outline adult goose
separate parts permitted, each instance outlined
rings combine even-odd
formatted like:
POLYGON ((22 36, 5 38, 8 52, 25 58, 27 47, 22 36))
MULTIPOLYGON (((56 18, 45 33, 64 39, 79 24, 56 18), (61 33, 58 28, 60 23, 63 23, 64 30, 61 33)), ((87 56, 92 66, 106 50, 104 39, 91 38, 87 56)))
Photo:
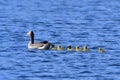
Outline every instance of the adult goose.
POLYGON ((30 38, 30 40, 28 44, 28 48, 31 49, 41 49, 39 50, 49 49, 50 45, 50 43, 46 41, 34 43, 34 35, 33 31, 29 31, 28 33, 27 31, 27 34, 30 38))

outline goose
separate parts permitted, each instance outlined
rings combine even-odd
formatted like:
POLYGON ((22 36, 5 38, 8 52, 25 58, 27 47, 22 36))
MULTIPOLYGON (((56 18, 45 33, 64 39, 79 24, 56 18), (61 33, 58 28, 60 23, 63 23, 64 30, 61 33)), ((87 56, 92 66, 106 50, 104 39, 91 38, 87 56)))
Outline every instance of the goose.
POLYGON ((87 52, 90 50, 88 48, 86 44, 84 47, 83 45, 82 51, 87 52))
POLYGON ((102 53, 105 52, 102 48, 98 48, 98 52, 102 53))
POLYGON ((78 46, 76 46, 75 49, 77 51, 82 51, 82 49, 78 46))
POLYGON ((71 45, 68 45, 67 48, 68 51, 72 51, 76 49, 73 49, 71 45))
POLYGON ((42 50, 45 49, 49 49, 50 45, 51 44, 47 41, 39 42, 34 43, 34 35, 33 31, 29 31, 28 33, 27 31, 27 34, 30 38, 30 40, 28 44, 28 48, 31 49, 38 49, 42 50))
POLYGON ((57 50, 65 50, 60 46, 62 45, 58 45, 57 48, 57 50))

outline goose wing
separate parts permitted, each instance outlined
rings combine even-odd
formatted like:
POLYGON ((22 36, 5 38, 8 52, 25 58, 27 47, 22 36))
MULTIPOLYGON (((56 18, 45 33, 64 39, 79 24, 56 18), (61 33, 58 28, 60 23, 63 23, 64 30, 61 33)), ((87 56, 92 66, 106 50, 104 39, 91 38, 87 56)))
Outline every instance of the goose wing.
POLYGON ((44 43, 38 42, 36 43, 34 43, 34 47, 38 48, 39 47, 43 47, 44 45, 44 43))
POLYGON ((45 44, 41 42, 36 43, 34 44, 37 49, 49 49, 50 45, 50 43, 47 43, 45 44))

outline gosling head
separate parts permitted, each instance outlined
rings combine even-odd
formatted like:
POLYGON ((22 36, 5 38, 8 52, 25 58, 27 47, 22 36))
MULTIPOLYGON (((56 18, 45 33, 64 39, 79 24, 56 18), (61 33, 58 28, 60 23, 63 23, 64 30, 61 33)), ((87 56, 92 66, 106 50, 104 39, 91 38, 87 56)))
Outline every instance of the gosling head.
POLYGON ((76 49, 79 49, 79 46, 76 46, 76 49))
POLYGON ((61 45, 58 45, 57 48, 61 48, 61 45))
POLYGON ((54 44, 51 45, 53 49, 55 46, 54 44))
POLYGON ((85 45, 84 48, 86 50, 89 48, 85 45))
POLYGON ((72 49, 71 45, 68 45, 67 47, 68 49, 72 49))

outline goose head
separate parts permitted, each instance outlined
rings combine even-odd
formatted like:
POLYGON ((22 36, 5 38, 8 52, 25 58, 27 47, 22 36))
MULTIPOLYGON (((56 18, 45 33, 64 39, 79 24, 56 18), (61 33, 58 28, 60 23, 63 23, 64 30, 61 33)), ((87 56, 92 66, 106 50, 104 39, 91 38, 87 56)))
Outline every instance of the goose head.
POLYGON ((28 30, 27 35, 30 36, 34 35, 33 31, 29 31, 28 30))
POLYGON ((28 31, 27 34, 30 38, 30 43, 32 43, 33 45, 34 41, 34 35, 33 31, 28 31))

